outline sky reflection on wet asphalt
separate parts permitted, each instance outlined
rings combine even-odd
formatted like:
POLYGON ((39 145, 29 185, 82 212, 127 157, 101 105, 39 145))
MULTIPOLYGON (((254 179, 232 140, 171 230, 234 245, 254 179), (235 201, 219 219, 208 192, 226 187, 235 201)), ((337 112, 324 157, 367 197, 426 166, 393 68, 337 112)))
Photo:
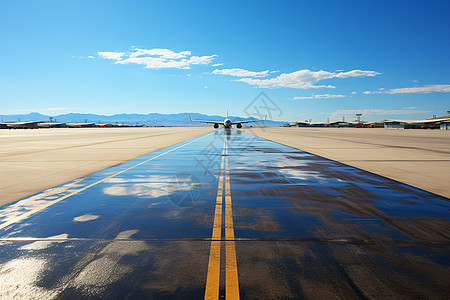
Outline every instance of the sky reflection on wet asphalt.
MULTIPOLYGON (((232 129, 229 133, 221 129, 196 139, 154 152, 23 199, 0 208, 0 223, 13 222, 0 230, 0 298, 27 298, 32 295, 38 298, 97 298, 101 296, 112 298, 139 297, 166 298, 202 298, 204 294, 219 172, 224 140, 227 139, 239 287, 242 298, 373 298, 440 298, 448 296, 449 256, 450 200, 380 176, 232 129), (141 162, 146 162, 42 209, 44 205, 141 162), (18 217, 33 210, 38 210, 26 218, 14 222, 18 217), (174 148, 174 150, 147 162, 145 161, 174 148)), ((224 295, 224 277, 222 273, 220 294, 224 295)))

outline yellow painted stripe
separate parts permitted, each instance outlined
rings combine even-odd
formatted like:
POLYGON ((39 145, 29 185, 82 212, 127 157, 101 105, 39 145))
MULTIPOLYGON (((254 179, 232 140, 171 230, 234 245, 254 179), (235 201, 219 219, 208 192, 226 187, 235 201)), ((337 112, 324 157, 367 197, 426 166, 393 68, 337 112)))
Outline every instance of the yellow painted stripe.
POLYGON ((232 241, 225 241, 226 245, 225 252, 226 250, 226 292, 225 290, 226 299, 232 300, 236 299, 240 299, 239 292, 238 274, 237 267, 236 255, 235 244, 234 240, 232 241))
POLYGON ((219 299, 220 279, 220 261, 221 241, 222 219, 223 180, 224 178, 223 174, 224 164, 224 155, 222 155, 221 166, 216 200, 215 213, 213 226, 212 239, 210 248, 210 252, 206 285, 205 294, 205 299, 212 299, 217 300, 219 299))
POLYGON ((231 192, 229 171, 228 152, 227 140, 225 138, 224 143, 224 149, 222 155, 221 168, 218 187, 212 237, 208 269, 207 280, 205 294, 205 299, 211 299, 218 300, 220 288, 220 262, 221 240, 223 199, 225 195, 225 220, 224 224, 225 230, 225 293, 226 299, 239 299, 239 287, 236 255, 234 235, 234 231, 232 213, 231 192))
POLYGON ((233 300, 240 298, 239 293, 239 288, 238 275, 237 264, 234 235, 234 231, 232 215, 231 191, 230 182, 228 156, 226 156, 226 165, 225 188, 225 240, 226 270, 225 274, 226 280, 226 288, 225 293, 226 299, 233 300))
POLYGON ((221 240, 211 241, 210 255, 209 260, 208 269, 207 282, 205 292, 205 300, 218 300, 219 296, 220 268, 220 256, 221 240))
POLYGON ((206 135, 201 137, 182 145, 167 151, 142 162, 109 176, 89 185, 73 192, 67 195, 61 197, 33 210, 27 212, 9 221, 0 224, 0 229, 4 228, 9 225, 25 219, 34 214, 52 205, 83 191, 102 182, 118 175, 150 161, 162 156, 175 150, 179 149, 188 145, 205 137, 206 135))

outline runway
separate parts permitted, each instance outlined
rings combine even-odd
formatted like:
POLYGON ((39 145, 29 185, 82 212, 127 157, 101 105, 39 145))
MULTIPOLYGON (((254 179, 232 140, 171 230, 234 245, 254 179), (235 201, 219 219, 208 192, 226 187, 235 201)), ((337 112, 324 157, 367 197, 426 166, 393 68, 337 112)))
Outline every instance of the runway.
POLYGON ((0 207, 0 298, 78 299, 85 298, 220 299, 313 299, 336 298, 348 299, 425 298, 441 299, 449 296, 450 232, 449 199, 337 162, 236 130, 221 129, 176 145, 162 149, 0 207))

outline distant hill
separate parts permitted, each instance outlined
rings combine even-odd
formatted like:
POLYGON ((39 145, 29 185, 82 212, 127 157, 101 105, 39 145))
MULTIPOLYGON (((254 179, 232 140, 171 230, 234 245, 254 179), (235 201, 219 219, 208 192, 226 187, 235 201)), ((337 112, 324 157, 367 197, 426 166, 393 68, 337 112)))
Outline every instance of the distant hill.
MULTIPOLYGON (((53 122, 65 122, 82 123, 84 122, 130 124, 143 124, 149 126, 212 126, 207 124, 203 124, 198 122, 191 122, 189 119, 189 113, 167 114, 152 113, 146 114, 116 114, 111 116, 94 114, 74 113, 70 113, 68 114, 62 114, 57 116, 53 116, 53 122)), ((50 116, 32 112, 24 115, 0 115, 0 117, 4 122, 23 121, 49 121, 50 116)), ((225 116, 198 114, 200 113, 191 113, 191 119, 223 122, 225 116)), ((277 126, 285 124, 287 123, 285 122, 266 120, 263 125, 270 126, 277 126)), ((235 116, 230 116, 231 121, 238 121, 257 120, 254 118, 242 118, 235 116)), ((255 123, 259 125, 261 123, 255 123)))

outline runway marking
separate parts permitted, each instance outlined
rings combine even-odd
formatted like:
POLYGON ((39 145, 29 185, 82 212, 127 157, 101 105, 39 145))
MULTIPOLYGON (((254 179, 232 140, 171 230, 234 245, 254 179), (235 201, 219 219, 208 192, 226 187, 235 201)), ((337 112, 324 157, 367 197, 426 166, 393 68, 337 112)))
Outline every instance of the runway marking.
POLYGON ((0 229, 2 229, 9 225, 25 219, 34 214, 50 206, 81 192, 85 190, 102 182, 118 175, 134 168, 138 166, 146 163, 173 151, 179 149, 188 145, 205 137, 207 134, 204 135, 189 142, 167 151, 144 161, 133 166, 118 172, 89 185, 73 192, 67 195, 61 197, 33 210, 27 212, 9 221, 0 224, 0 229))
POLYGON ((222 219, 222 210, 223 188, 223 179, 224 159, 224 155, 225 151, 224 149, 222 156, 220 174, 217 194, 216 199, 215 214, 214 218, 212 238, 211 242, 209 262, 208 267, 207 280, 205 292, 205 299, 219 299, 220 277, 220 261, 221 241, 222 219))
POLYGON ((224 143, 224 149, 222 153, 221 167, 220 172, 216 203, 212 237, 209 261, 205 294, 205 299, 219 299, 220 283, 220 262, 221 240, 223 201, 223 189, 225 184, 225 261, 225 293, 226 299, 234 300, 239 298, 239 290, 237 265, 232 214, 231 194, 229 170, 227 142, 225 138, 224 143), (225 174, 225 183, 224 181, 224 172, 225 174))
MULTIPOLYGON (((291 242, 313 244, 323 245, 327 244, 356 245, 391 245, 407 247, 421 245, 425 246, 442 245, 448 245, 448 242, 444 241, 434 240, 425 241, 421 240, 408 241, 402 240, 364 240, 342 239, 303 238, 239 238, 239 242, 252 242, 250 243, 261 242, 265 243, 270 242, 291 242)), ((50 238, 16 237, 11 238, 0 238, 0 242, 19 242, 42 241, 56 242, 73 241, 119 241, 124 242, 147 241, 183 241, 200 242, 211 241, 211 238, 131 238, 50 238)))
POLYGON ((225 290, 226 299, 239 299, 239 289, 238 276, 234 232, 232 213, 231 193, 230 184, 229 167, 228 160, 228 156, 226 156, 226 166, 225 189, 225 225, 226 265, 226 292, 225 290))

